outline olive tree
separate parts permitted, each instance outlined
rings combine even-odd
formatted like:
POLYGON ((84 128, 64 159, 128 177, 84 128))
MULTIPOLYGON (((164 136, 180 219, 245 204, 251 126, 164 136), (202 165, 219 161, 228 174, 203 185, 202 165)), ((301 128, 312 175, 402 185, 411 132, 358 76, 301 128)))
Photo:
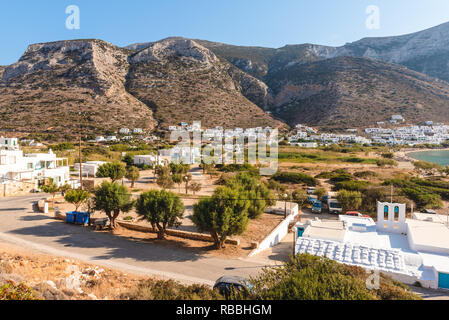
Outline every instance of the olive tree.
POLYGON ((96 176, 102 178, 109 178, 114 182, 115 182, 123 178, 126 174, 126 168, 124 164, 122 163, 117 162, 115 163, 107 163, 99 167, 96 176))
POLYGON ((80 206, 86 202, 89 198, 90 195, 88 191, 78 189, 74 190, 70 190, 66 193, 64 197, 65 201, 74 205, 75 207, 75 211, 77 212, 80 206))
POLYGON ((104 211, 110 220, 110 225, 111 229, 116 229, 116 220, 121 212, 129 212, 132 208, 134 203, 131 198, 131 194, 126 186, 122 186, 115 182, 104 181, 101 185, 95 189, 94 194, 94 210, 104 211))
POLYGON ((202 184, 197 182, 194 182, 190 184, 189 188, 193 193, 195 196, 196 192, 197 192, 201 191, 202 187, 202 184))
POLYGON ((198 203, 194 205, 192 220, 200 232, 209 232, 213 239, 217 249, 223 248, 225 242, 228 236, 241 234, 246 231, 248 223, 248 208, 251 203, 247 200, 242 198, 238 190, 234 190, 226 187, 218 187, 215 191, 212 197, 202 198, 198 203))
POLYGON ((251 204, 248 210, 248 214, 249 218, 254 219, 260 216, 264 211, 265 213, 266 208, 275 204, 274 196, 270 189, 268 188, 266 184, 262 182, 258 176, 255 176, 247 172, 242 172, 231 178, 226 182, 226 186, 232 189, 239 190, 242 198, 243 197, 250 200, 251 204))
POLYGON ((136 202, 136 211, 141 217, 151 223, 154 229, 157 229, 158 239, 165 239, 166 231, 168 227, 177 227, 181 225, 181 221, 185 208, 179 196, 175 195, 173 192, 162 190, 150 190, 152 191, 145 192, 140 195, 136 202))
POLYGON ((54 209, 54 199, 56 195, 57 192, 59 192, 59 188, 57 184, 52 181, 49 182, 51 183, 42 186, 41 189, 43 192, 48 193, 52 195, 52 206, 54 209))
POLYGON ((298 189, 292 192, 292 200, 296 203, 298 204, 299 209, 301 209, 305 206, 304 205, 308 199, 308 195, 304 189, 298 189))
POLYGON ((130 166, 126 171, 126 173, 125 177, 129 180, 131 181, 131 188, 133 188, 135 184, 136 180, 138 180, 140 176, 140 173, 138 168, 134 166, 130 166))

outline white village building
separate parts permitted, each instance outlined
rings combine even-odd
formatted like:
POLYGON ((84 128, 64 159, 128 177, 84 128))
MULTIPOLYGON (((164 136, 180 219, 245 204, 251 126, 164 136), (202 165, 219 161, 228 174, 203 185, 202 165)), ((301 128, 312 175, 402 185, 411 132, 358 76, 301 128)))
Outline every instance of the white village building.
POLYGON ((158 158, 156 155, 135 155, 133 159, 133 163, 136 165, 144 165, 151 166, 156 165, 159 160, 159 165, 164 165, 165 163, 163 158, 161 157, 158 158))
POLYGON ((0 141, 0 196, 6 196, 23 194, 39 188, 39 186, 51 180, 59 186, 67 184, 71 184, 75 187, 76 181, 71 181, 69 172, 68 159, 64 158, 58 158, 50 149, 48 153, 39 153, 23 154, 23 151, 16 147, 17 143, 17 139, 5 139, 0 141))
POLYGON ((445 218, 435 215, 430 217, 419 214, 414 214, 412 219, 406 219, 406 208, 404 204, 384 203, 379 202, 377 223, 370 218, 341 215, 338 220, 310 220, 304 224, 298 224, 294 227, 296 238, 295 253, 307 253, 319 256, 325 256, 338 262, 362 267, 368 270, 376 270, 391 276, 399 281, 408 284, 420 283, 424 287, 449 289, 449 227, 445 218))
MULTIPOLYGON (((91 177, 95 177, 99 167, 107 163, 108 162, 100 161, 88 161, 84 163, 82 163, 82 175, 84 176, 91 177)), ((79 162, 74 164, 74 169, 79 172, 80 170, 80 166, 79 162)))

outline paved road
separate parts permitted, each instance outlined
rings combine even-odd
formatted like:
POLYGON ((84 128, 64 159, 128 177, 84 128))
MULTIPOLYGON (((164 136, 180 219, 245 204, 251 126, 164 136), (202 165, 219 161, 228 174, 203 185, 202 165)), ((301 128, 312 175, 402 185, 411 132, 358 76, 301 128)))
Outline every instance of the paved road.
POLYGON ((32 195, 28 196, 0 199, 0 240, 19 245, 37 252, 41 252, 70 258, 144 275, 153 275, 165 278, 172 278, 185 283, 203 283, 211 286, 220 275, 231 274, 246 276, 255 275, 265 266, 276 263, 267 258, 227 259, 200 255, 181 249, 174 249, 155 244, 136 242, 104 233, 93 232, 88 228, 66 224, 33 210, 33 204, 44 197, 42 195, 32 195))

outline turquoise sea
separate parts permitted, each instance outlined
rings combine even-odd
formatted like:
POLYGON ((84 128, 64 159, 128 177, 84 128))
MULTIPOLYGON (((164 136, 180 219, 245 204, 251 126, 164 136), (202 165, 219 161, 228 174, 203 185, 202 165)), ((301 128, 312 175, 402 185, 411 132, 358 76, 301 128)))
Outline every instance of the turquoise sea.
POLYGON ((413 152, 407 155, 417 160, 425 161, 430 162, 436 163, 444 166, 449 164, 449 150, 437 150, 433 151, 429 151, 413 152))

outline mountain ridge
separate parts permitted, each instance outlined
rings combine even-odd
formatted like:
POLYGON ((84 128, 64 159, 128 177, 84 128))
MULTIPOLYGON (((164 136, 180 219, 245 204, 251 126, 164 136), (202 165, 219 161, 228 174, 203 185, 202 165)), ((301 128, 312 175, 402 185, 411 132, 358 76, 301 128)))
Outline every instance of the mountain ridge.
POLYGON ((386 120, 393 113, 400 113, 416 122, 427 120, 449 121, 449 22, 420 32, 396 37, 366 38, 338 47, 309 44, 287 45, 277 49, 252 46, 237 46, 205 40, 171 37, 157 41, 132 44, 123 48, 99 39, 64 40, 30 45, 20 59, 14 64, 0 67, 0 126, 8 130, 64 133, 74 132, 81 124, 89 134, 111 132, 121 127, 141 127, 147 130, 164 130, 181 122, 202 121, 204 126, 242 127, 269 126, 287 128, 280 120, 291 125, 301 122, 324 127, 358 127, 386 120), (87 113, 87 120, 80 120, 79 111, 87 113))

